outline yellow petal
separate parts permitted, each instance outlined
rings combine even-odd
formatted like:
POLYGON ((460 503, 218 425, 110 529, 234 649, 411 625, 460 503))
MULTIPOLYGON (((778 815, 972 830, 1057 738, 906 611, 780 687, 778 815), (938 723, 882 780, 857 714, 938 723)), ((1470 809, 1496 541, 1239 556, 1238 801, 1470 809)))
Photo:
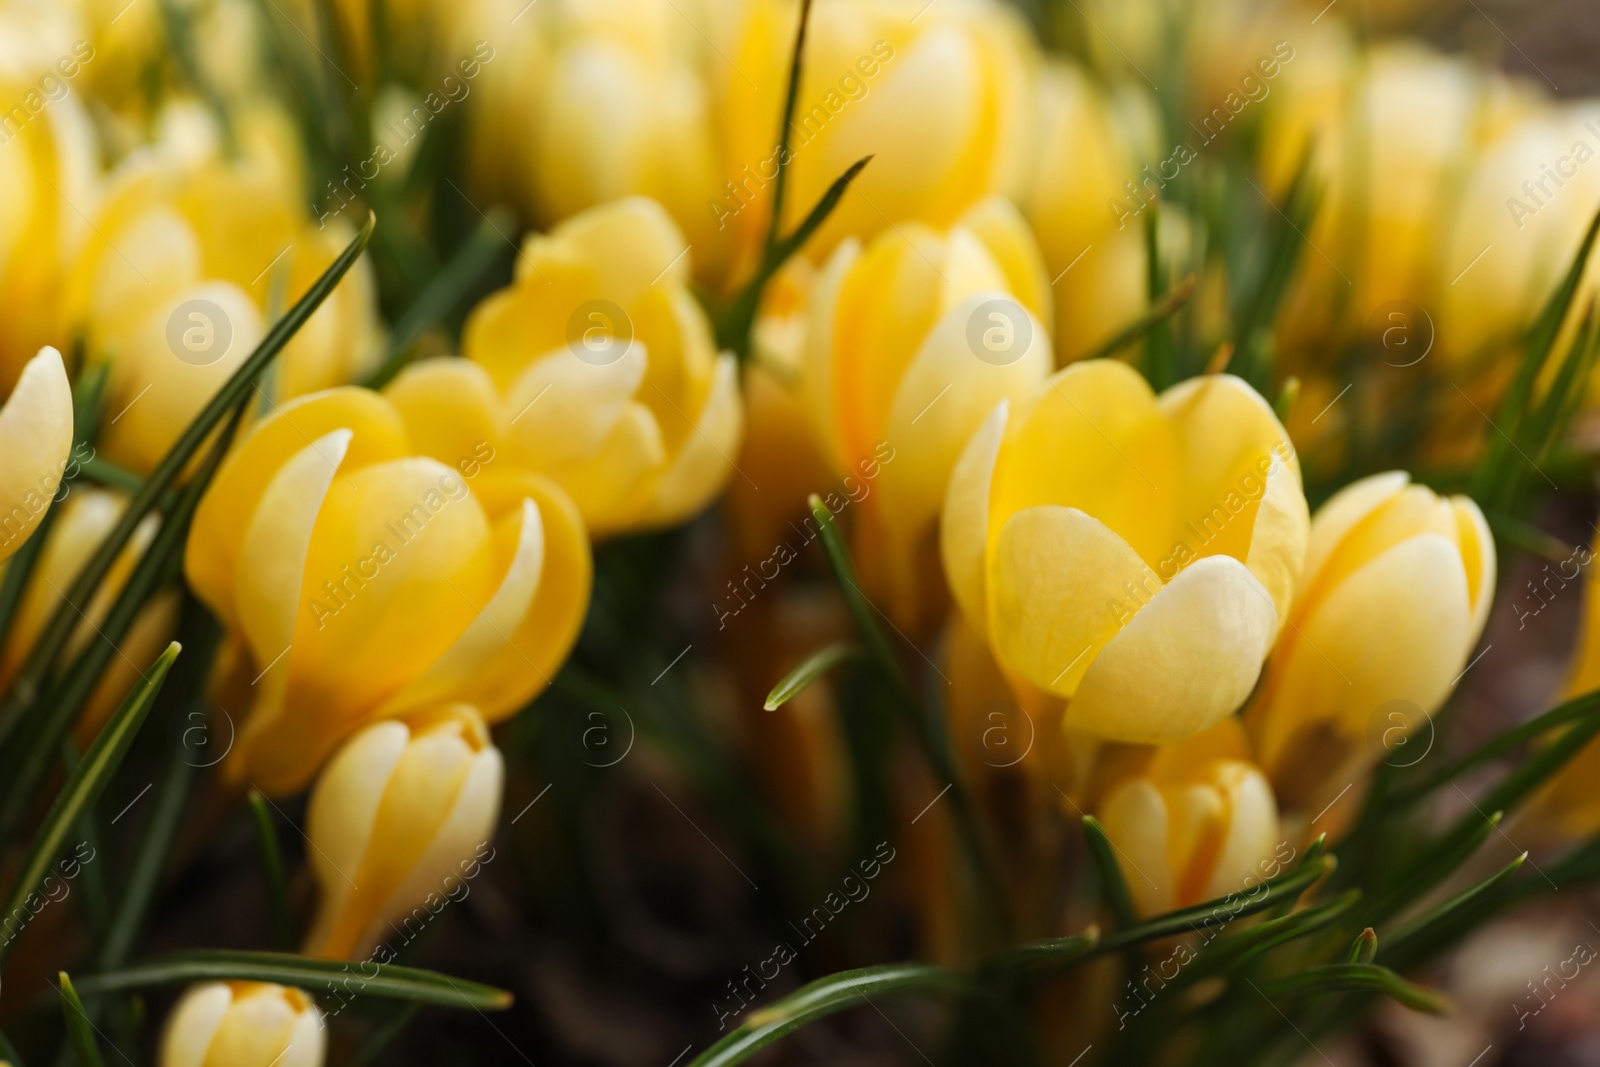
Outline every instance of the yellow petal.
POLYGON ((565 346, 530 362, 506 394, 510 438, 522 461, 540 470, 550 470, 559 465, 583 460, 601 448, 638 392, 650 358, 642 342, 636 340, 618 358, 607 364, 586 363, 565 346))
POLYGON ((174 1007, 166 1025, 161 1044, 161 1067, 204 1067, 211 1041, 232 1003, 233 995, 227 984, 220 982, 209 982, 190 987, 174 1007))
POLYGON ((989 197, 976 204, 961 217, 960 225, 978 236, 1005 275, 1008 290, 1051 332, 1053 313, 1049 282, 1043 255, 1032 231, 1010 200, 1002 197, 989 197))
POLYGON ((503 447, 506 434, 506 419, 488 372, 473 362, 452 358, 434 358, 410 365, 384 390, 383 395, 394 407, 403 422, 413 451, 466 471, 462 464, 480 463, 503 447))
POLYGON ((1287 619, 1299 581, 1310 531, 1310 515, 1298 474, 1274 453, 1271 460, 1262 497, 1256 511, 1245 564, 1270 593, 1281 623, 1287 619))
POLYGON ((1449 498, 1458 522, 1458 540, 1468 580, 1468 597, 1472 612, 1469 626, 1471 640, 1475 643, 1482 634, 1492 602, 1495 587, 1497 559, 1492 534, 1480 509, 1470 498, 1458 495, 1449 498))
POLYGON ((981 635, 988 635, 987 608, 986 556, 990 521, 989 512, 993 470, 1007 427, 1010 402, 1003 400, 991 411, 965 447, 952 471, 941 519, 940 547, 946 579, 969 625, 981 635))
POLYGON ((666 458, 658 427, 647 408, 631 402, 626 405, 601 447, 580 462, 565 465, 551 472, 577 505, 592 533, 597 537, 613 533, 635 523, 649 505, 666 458))
POLYGON ((1067 726, 1116 740, 1152 743, 1175 740, 1202 730, 1235 711, 1252 690, 1277 630, 1279 617, 1267 592, 1243 564, 1225 555, 1203 558, 1181 571, 1096 655, 1066 712, 1067 726))
POLYGON ((343 463, 350 470, 404 455, 407 449, 405 428, 397 411, 380 396, 362 388, 340 388, 291 400, 250 430, 224 460, 197 509, 185 550, 185 574, 198 597, 225 622, 234 622, 233 586, 237 558, 250 517, 254 514, 269 482, 287 460, 336 428, 352 431, 343 463))
POLYGON ((734 456, 739 454, 743 431, 743 408, 738 385, 737 363, 730 354, 718 358, 710 392, 692 433, 687 439, 656 487, 654 501, 641 520, 650 525, 666 525, 682 521, 702 509, 720 490, 730 476, 734 456))
POLYGON ((1281 840, 1275 799, 1270 784, 1260 771, 1249 763, 1230 761, 1217 767, 1213 773, 1229 800, 1229 818, 1223 843, 1212 864, 1208 880, 1197 895, 1199 901, 1209 900, 1252 889, 1263 880, 1261 861, 1270 856, 1281 840))
POLYGON ((1175 881, 1167 850, 1169 816, 1166 802, 1150 780, 1137 776, 1112 792, 1101 806, 1100 817, 1108 836, 1115 845, 1125 881, 1143 915, 1157 914, 1169 910, 1175 903, 1175 881))
POLYGON ((989 561, 989 631, 995 638, 999 661, 1041 688, 1070 698, 1107 643, 1163 588, 1160 579, 1142 562, 1127 543, 1097 519, 1074 508, 1043 506, 1025 509, 1012 516, 1002 528, 989 561))
POLYGON ((1306 561, 1302 576, 1303 588, 1309 587, 1318 580, 1324 567, 1335 550, 1353 528, 1370 514, 1399 493, 1410 483, 1409 475, 1403 471, 1391 471, 1365 477, 1342 488, 1317 509, 1308 541, 1306 561))
POLYGON ((0 454, 6 458, 0 470, 0 561, 8 557, 20 548, 50 505, 65 470, 72 445, 73 417, 71 389, 59 351, 46 346, 26 364, 16 386, 0 411, 0 454))
MULTIPOLYGON (((580 257, 600 268, 599 282, 604 298, 628 308, 652 282, 675 286, 687 285, 691 275, 691 255, 684 254, 688 245, 676 223, 658 201, 635 196, 613 201, 572 216, 551 231, 548 240, 572 246, 580 257)), ((535 238, 524 253, 528 271, 540 263, 541 242, 535 238)))

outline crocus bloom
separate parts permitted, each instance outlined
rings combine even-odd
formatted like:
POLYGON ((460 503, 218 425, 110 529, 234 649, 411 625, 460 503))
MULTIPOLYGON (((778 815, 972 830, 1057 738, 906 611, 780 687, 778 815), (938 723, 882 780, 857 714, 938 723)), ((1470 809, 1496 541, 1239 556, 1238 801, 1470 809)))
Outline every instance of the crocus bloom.
POLYGON ((942 521, 941 547, 948 581, 969 625, 986 638, 1002 667, 1030 685, 1068 699, 1064 726, 1109 739, 1153 744, 1194 734, 1236 710, 1250 693, 1291 602, 1305 550, 1309 521, 1296 457, 1268 403, 1241 381, 1226 375, 1193 378, 1155 396, 1143 378, 1124 363, 1099 359, 1067 366, 1018 404, 999 404, 964 450, 951 480, 942 521))
POLYGON ((172 1010, 160 1045, 160 1067, 321 1067, 325 1057, 326 1039, 321 1013, 309 996, 299 989, 266 983, 233 981, 204 983, 191 987, 172 1010))

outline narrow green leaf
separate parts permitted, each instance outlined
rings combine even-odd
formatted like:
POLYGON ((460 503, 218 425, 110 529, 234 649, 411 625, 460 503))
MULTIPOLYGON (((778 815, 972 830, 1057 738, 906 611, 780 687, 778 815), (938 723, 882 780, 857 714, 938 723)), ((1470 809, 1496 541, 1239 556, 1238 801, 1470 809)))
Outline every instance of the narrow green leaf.
POLYGON ((869 155, 857 161, 832 183, 794 233, 769 246, 755 275, 728 306, 717 321, 717 339, 720 347, 733 352, 742 360, 749 357, 750 334, 765 286, 790 257, 801 248, 832 213, 849 185, 873 157, 869 155))
POLYGON ((1191 274, 1169 291, 1153 306, 1137 319, 1083 358, 1088 359, 1108 358, 1139 339, 1155 326, 1181 310, 1192 295, 1197 285, 1197 278, 1191 274))
POLYGON ((1280 423, 1286 422, 1299 397, 1301 389, 1301 382, 1299 378, 1291 375, 1285 382, 1273 404, 1273 409, 1280 423))
MULTIPOLYGON (((1153 389, 1159 392, 1176 383, 1179 377, 1173 333, 1168 316, 1162 316, 1151 321, 1145 336, 1144 371, 1153 389)), ((1161 255, 1159 235, 1162 206, 1159 199, 1150 204, 1145 216, 1146 281, 1148 301, 1152 308, 1159 307, 1165 295, 1166 266, 1161 255)))
MULTIPOLYGON (((1439 932, 1453 925, 1463 913, 1481 903, 1520 869, 1528 854, 1524 852, 1494 874, 1421 915, 1396 932, 1385 936, 1382 947, 1383 962, 1401 965, 1407 960, 1409 951, 1418 945, 1427 943, 1439 932)), ((1369 955, 1363 962, 1368 962, 1373 958, 1369 955)))
POLYGON ((1450 876, 1477 851, 1496 829, 1503 817, 1503 812, 1497 811, 1487 817, 1475 812, 1464 818, 1442 836, 1416 853, 1408 864, 1403 867, 1391 889, 1386 893, 1374 897, 1363 911, 1363 919, 1372 924, 1396 914, 1450 876))
POLYGON ((69 976, 64 970, 58 973, 59 990, 62 1000, 62 1008, 69 1040, 80 1067, 105 1067, 96 1042, 93 1026, 87 1015, 69 976))
MULTIPOLYGON (((60 791, 28 849, 0 916, 0 922, 9 926, 10 917, 28 914, 27 901, 42 883, 85 811, 95 802, 124 757, 181 648, 175 641, 160 655, 140 682, 135 685, 93 742, 60 791)), ((0 963, 6 958, 15 942, 7 929, 8 938, 0 943, 0 963)))
POLYGON ((1501 513, 1492 513, 1485 516, 1493 534, 1503 542, 1552 563, 1560 564, 1573 560, 1576 549, 1557 538, 1544 532, 1532 524, 1501 513))
POLYGON ((1347 963, 1373 963, 1378 951, 1378 939, 1375 931, 1370 926, 1365 928, 1352 944, 1347 963))
POLYGON ((84 998, 148 987, 216 980, 237 980, 271 982, 300 988, 312 993, 343 999, 363 995, 462 1009, 503 1010, 514 1002, 511 992, 431 971, 368 961, 359 963, 315 958, 286 953, 207 950, 190 950, 86 977, 77 983, 84 998))
POLYGON ((12 1067, 25 1067, 24 1062, 9 1039, 4 1033, 0 1031, 0 1059, 12 1067))
POLYGON ((1276 947, 1307 936, 1342 918, 1360 899, 1360 891, 1351 889, 1331 899, 1276 918, 1268 919, 1237 933, 1222 937, 1203 951, 1198 959, 1188 967, 1178 981, 1168 987, 1174 993, 1207 976, 1228 971, 1237 972, 1248 963, 1276 947))
POLYGON ((808 496, 808 505, 817 524, 824 550, 858 630, 879 665, 902 693, 909 694, 910 690, 899 662, 874 614, 874 609, 857 583, 855 570, 847 547, 831 513, 817 494, 808 496))
POLYGON ((861 658, 863 651, 860 646, 849 642, 840 642, 825 647, 812 654, 786 674, 771 690, 764 704, 764 710, 770 711, 775 710, 806 688, 815 680, 842 662, 861 658))
POLYGON ((694 1059, 687 1067, 728 1067, 745 1061, 784 1036, 816 1020, 853 1007, 870 1005, 875 997, 887 998, 930 993, 972 994, 976 991, 968 979, 950 970, 926 964, 896 963, 843 972, 814 981, 773 1004, 753 1011, 738 1028, 694 1059))
POLYGON ((278 837, 265 798, 253 788, 248 795, 261 861, 275 940, 279 947, 286 950, 293 946, 293 938, 286 882, 278 837))
POLYGON ((813 0, 801 0, 797 32, 792 52, 785 98, 779 133, 779 145, 770 220, 765 241, 765 254, 770 254, 778 244, 786 198, 792 128, 802 77, 804 48, 813 0))
POLYGON ((1092 816, 1084 815, 1082 821, 1085 838, 1090 856, 1094 860, 1107 905, 1111 908, 1119 932, 1135 925, 1137 918, 1134 902, 1114 853, 1114 847, 1100 822, 1092 816))
POLYGON ((1352 963, 1348 962, 1312 967, 1261 986, 1260 991, 1271 1000, 1353 991, 1381 993, 1414 1010, 1430 1014, 1449 1014, 1453 1009, 1451 1002, 1441 993, 1410 983, 1388 968, 1369 963, 1352 963))
POLYGON ((131 495, 137 493, 143 485, 144 479, 138 475, 97 456, 81 464, 83 477, 101 486, 118 490, 131 495))
POLYGON ((511 214, 497 205, 490 209, 475 231, 411 304, 392 330, 377 364, 359 383, 374 390, 382 389, 410 363, 415 354, 413 346, 425 330, 446 320, 482 280, 507 246, 506 234, 515 224, 511 214))
POLYGON ((188 426, 125 507, 118 520, 77 575, 43 629, 21 671, 0 705, 0 748, 14 732, 26 710, 34 703, 43 683, 81 619, 74 605, 88 603, 139 524, 154 508, 217 427, 246 399, 257 378, 321 304, 360 256, 372 234, 376 219, 371 215, 351 243, 285 315, 273 324, 261 341, 188 426))

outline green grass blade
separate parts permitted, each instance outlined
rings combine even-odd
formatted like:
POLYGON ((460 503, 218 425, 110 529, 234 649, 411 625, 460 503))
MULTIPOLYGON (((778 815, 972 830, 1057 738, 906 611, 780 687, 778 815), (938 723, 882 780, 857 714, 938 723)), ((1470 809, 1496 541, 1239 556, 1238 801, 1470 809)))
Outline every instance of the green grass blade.
POLYGON ((360 256, 370 238, 376 221, 371 214, 351 243, 285 315, 276 321, 253 351, 186 428, 125 507, 118 520, 82 568, 47 623, 15 682, 0 704, 0 747, 12 734, 31 705, 80 618, 74 605, 88 603, 141 521, 155 508, 163 493, 177 480, 206 440, 247 397, 260 373, 273 361, 298 330, 318 308, 360 256))
POLYGON ((1458 925, 1458 920, 1466 913, 1484 903, 1494 892, 1520 869, 1529 854, 1524 852, 1494 874, 1418 917, 1397 932, 1385 936, 1381 949, 1383 962, 1397 966, 1408 966, 1418 946, 1426 946, 1435 940, 1437 935, 1458 925))
POLYGON ((899 662, 874 614, 874 609, 857 582, 855 569, 847 547, 831 513, 817 494, 810 494, 808 505, 817 524, 824 550, 856 626, 872 655, 901 692, 909 695, 910 689, 899 662))
POLYGON ((1099 821, 1092 816, 1084 815, 1082 822, 1087 847, 1097 869, 1106 902, 1113 914, 1119 931, 1135 926, 1137 914, 1132 897, 1114 853, 1114 846, 1099 821))
POLYGON ((1363 920, 1374 925, 1396 914, 1450 876, 1480 848, 1497 829, 1503 817, 1503 811, 1497 810, 1486 817, 1475 810, 1430 845, 1423 848, 1401 869, 1393 885, 1386 893, 1375 895, 1363 912, 1363 920))
POLYGON ((778 245, 786 196, 793 118, 797 105, 803 70, 803 54, 813 0, 801 0, 798 26, 792 53, 785 98, 779 133, 779 146, 771 212, 766 240, 766 249, 768 253, 778 245))
POLYGON ((93 1026, 74 987, 70 978, 65 971, 58 972, 59 990, 62 1000, 62 1008, 69 1041, 80 1067, 105 1067, 97 1045, 93 1026))
POLYGON ((262 867, 275 941, 285 951, 293 946, 293 938, 285 874, 278 837, 265 798, 253 788, 248 796, 262 867))
POLYGON ((206 950, 191 950, 81 978, 77 987, 84 998, 150 987, 218 980, 236 980, 270 982, 300 988, 320 996, 371 996, 453 1008, 486 1011, 504 1010, 514 1002, 511 992, 431 971, 369 961, 361 963, 313 958, 286 953, 206 950))
POLYGON ((1193 294, 1197 285, 1197 277, 1189 275, 1175 287, 1164 294, 1159 301, 1138 318, 1087 355, 1083 359, 1108 358, 1138 340, 1154 327, 1182 309, 1193 294))
POLYGON ((1448 1014, 1453 1010, 1451 1002, 1441 993, 1410 983, 1388 968, 1368 963, 1340 963, 1308 968, 1297 973, 1260 986, 1260 991, 1271 1000, 1353 991, 1381 993, 1414 1010, 1430 1014, 1448 1014))
POLYGON ((974 988, 968 979, 954 972, 928 964, 896 963, 843 972, 814 981, 773 1004, 752 1012, 739 1027, 693 1060, 687 1067, 728 1067, 745 1061, 793 1031, 836 1012, 872 1003, 872 997, 899 997, 933 992, 972 993, 974 988))
POLYGON ((775 710, 802 691, 818 678, 842 662, 861 658, 863 651, 860 646, 849 642, 840 642, 825 647, 812 654, 782 677, 769 693, 764 704, 764 710, 770 711, 775 710))
MULTIPOLYGON (((81 818, 98 797, 125 756, 181 648, 175 641, 160 655, 142 680, 136 684, 93 742, 59 793, 29 846, 0 916, 8 917, 27 913, 26 902, 43 880, 81 818)), ((0 943, 0 962, 4 962, 16 940, 10 938, 0 943)))

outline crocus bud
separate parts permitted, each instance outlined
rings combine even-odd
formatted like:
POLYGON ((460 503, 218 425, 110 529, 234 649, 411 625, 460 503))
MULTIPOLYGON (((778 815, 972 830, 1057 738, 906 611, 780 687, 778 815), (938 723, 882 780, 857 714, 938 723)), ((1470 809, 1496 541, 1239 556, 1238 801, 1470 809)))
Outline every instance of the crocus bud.
POLYGON ((858 558, 870 587, 885 594, 902 627, 926 614, 928 588, 936 588, 935 523, 949 477, 964 444, 999 400, 1020 397, 1043 380, 1051 367, 1048 284, 1036 244, 1017 211, 1005 201, 987 199, 943 232, 916 222, 883 231, 864 248, 853 238, 843 241, 815 281, 803 358, 802 394, 820 442, 853 498, 852 485, 863 484, 858 558), (932 571, 931 581, 919 572, 921 561, 932 571))
POLYGON ((322 895, 305 952, 335 958, 365 958, 389 932, 391 922, 419 908, 431 915, 457 895, 493 832, 500 804, 503 762, 481 717, 468 705, 447 705, 401 720, 378 722, 355 734, 332 759, 314 787, 308 810, 307 836, 312 845, 311 864, 322 895))
POLYGON ((288 401, 252 429, 225 459, 196 512, 184 559, 190 586, 247 647, 253 703, 223 770, 236 782, 276 795, 301 790, 338 743, 363 724, 444 703, 469 702, 492 723, 519 711, 553 677, 574 640, 587 606, 591 571, 588 539, 574 505, 554 483, 511 464, 494 389, 482 369, 461 360, 439 360, 417 367, 391 384, 385 396, 350 386, 288 401))
POLYGON ((708 319, 690 289, 689 245, 659 203, 635 197, 589 210, 526 242, 512 286, 490 296, 470 314, 463 336, 463 355, 487 371, 502 399, 513 462, 550 476, 572 496, 596 536, 681 522, 707 505, 729 476, 743 430, 735 361, 730 354, 718 355, 708 319))
POLYGON ((321 1013, 309 995, 299 989, 266 983, 231 981, 203 983, 190 988, 175 1006, 167 1022, 160 1049, 160 1067, 321 1067, 325 1058, 326 1040, 321 1013))
POLYGON ((1397 471, 1367 477, 1341 490, 1319 509, 1312 525, 1303 579, 1289 620, 1248 717, 1258 756, 1286 807, 1317 809, 1387 754, 1402 734, 1438 709, 1455 685, 1484 626, 1494 589, 1496 561, 1493 540, 1478 506, 1463 496, 1443 498, 1397 471), (1382 719, 1382 729, 1372 734, 1375 717, 1382 719))
POLYGON ((21 547, 51 505, 65 471, 72 445, 74 424, 71 390, 60 353, 47 346, 29 361, 0 412, 0 455, 5 457, 0 466, 0 561, 9 557, 21 547))
POLYGON ((1098 815, 1116 851, 1125 882, 1141 914, 1155 914, 1246 891, 1277 873, 1282 862, 1277 810, 1270 784, 1259 769, 1244 760, 1220 759, 1197 764, 1190 761, 1158 761, 1146 773, 1131 778, 1110 790, 1099 806, 1098 815))
POLYGON ((950 481, 940 538, 946 576, 969 625, 987 640, 1002 668, 1033 686, 1068 699, 1064 726, 1111 740, 1156 743, 1194 734, 1238 709, 1252 689, 1289 607, 1305 551, 1309 520, 1296 457, 1268 403, 1242 381, 1222 374, 1189 379, 1157 397, 1139 374, 1122 362, 1099 360, 1076 363, 1054 375, 1018 404, 999 404, 967 445, 950 481))

